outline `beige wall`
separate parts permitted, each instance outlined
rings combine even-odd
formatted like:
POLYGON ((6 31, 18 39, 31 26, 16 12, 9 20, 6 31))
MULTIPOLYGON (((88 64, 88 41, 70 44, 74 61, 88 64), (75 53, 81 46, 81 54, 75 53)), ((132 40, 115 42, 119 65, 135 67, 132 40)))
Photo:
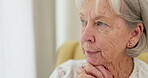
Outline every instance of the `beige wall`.
POLYGON ((35 35, 36 51, 36 58, 37 62, 36 60, 37 74, 37 78, 48 78, 50 74, 54 67, 55 55, 55 13, 54 9, 55 5, 53 4, 55 4, 55 0, 34 0, 34 17, 35 35))
POLYGON ((35 34, 36 52, 36 60, 37 74, 37 78, 48 78, 50 74, 54 68, 54 66, 56 58, 56 49, 58 49, 65 41, 70 40, 79 40, 80 28, 80 24, 78 15, 78 11, 76 7, 75 6, 75 0, 34 0, 34 20, 35 34))
POLYGON ((59 48, 65 41, 70 40, 79 40, 80 32, 80 25, 79 16, 78 9, 77 9, 75 4, 75 0, 56 0, 56 48, 59 48))

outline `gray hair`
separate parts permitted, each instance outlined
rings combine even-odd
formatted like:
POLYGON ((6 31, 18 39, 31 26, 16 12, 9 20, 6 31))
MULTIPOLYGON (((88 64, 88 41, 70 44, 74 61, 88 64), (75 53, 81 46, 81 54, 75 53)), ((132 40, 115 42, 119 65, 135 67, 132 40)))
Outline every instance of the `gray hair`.
MULTIPOLYGON (((109 0, 110 5, 113 9, 115 13, 122 16, 125 20, 130 28, 134 28, 136 27, 138 23, 143 23, 144 25, 144 30, 142 35, 139 41, 136 46, 130 49, 127 49, 127 54, 131 57, 136 57, 140 55, 142 53, 147 51, 148 53, 148 13, 147 15, 148 11, 148 0, 109 0)), ((78 8, 81 8, 85 0, 76 0, 76 4, 78 8)), ((96 0, 96 6, 98 6, 98 4, 99 0, 96 0)))

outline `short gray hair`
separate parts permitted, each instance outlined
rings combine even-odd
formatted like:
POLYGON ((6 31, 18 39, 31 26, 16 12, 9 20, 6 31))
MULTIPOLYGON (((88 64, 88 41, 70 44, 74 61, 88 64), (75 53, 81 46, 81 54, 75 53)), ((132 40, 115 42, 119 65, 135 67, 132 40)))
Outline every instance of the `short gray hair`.
MULTIPOLYGON (((142 35, 139 41, 136 46, 130 49, 127 49, 127 54, 131 57, 136 57, 140 55, 142 53, 148 51, 148 13, 147 15, 148 11, 148 0, 108 0, 110 4, 110 5, 113 9, 115 13, 122 16, 123 17, 130 28, 134 28, 136 27, 138 23, 143 23, 144 25, 144 30, 142 35)), ((86 0, 76 0, 76 6, 79 8, 81 8, 83 4, 86 0)), ((98 6, 98 4, 99 0, 96 0, 96 6, 98 6)))

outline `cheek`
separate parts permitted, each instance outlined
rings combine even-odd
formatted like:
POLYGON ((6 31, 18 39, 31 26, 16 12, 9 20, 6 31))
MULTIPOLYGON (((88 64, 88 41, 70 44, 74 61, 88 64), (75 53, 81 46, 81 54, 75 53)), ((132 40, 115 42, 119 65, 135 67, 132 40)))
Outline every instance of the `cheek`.
POLYGON ((85 43, 83 38, 84 34, 83 36, 83 31, 81 29, 80 40, 80 44, 81 46, 85 43))
POLYGON ((81 48, 84 42, 84 40, 82 38, 83 35, 82 34, 84 30, 81 28, 81 30, 80 34, 81 32, 80 37, 80 42, 81 48))
POLYGON ((116 54, 117 50, 117 46, 116 48, 117 44, 116 39, 108 36, 109 37, 103 37, 99 38, 99 41, 98 39, 96 43, 97 45, 101 50, 102 52, 102 56, 108 61, 110 61, 115 58, 113 57, 116 57, 117 53, 116 54))
POLYGON ((101 36, 96 37, 97 41, 96 39, 97 42, 96 43, 98 47, 102 50, 102 55, 107 61, 111 61, 117 58, 120 53, 121 55, 121 53, 126 51, 124 51, 126 47, 126 43, 127 39, 126 41, 126 36, 121 36, 124 34, 116 34, 110 33, 112 34, 108 34, 101 36))

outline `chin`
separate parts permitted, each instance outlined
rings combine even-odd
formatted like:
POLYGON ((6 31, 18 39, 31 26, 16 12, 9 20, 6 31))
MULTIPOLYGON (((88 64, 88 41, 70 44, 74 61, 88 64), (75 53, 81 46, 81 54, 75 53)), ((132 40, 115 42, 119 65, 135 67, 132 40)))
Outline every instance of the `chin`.
POLYGON ((86 58, 86 61, 91 64, 95 66, 102 66, 103 64, 101 60, 93 58, 86 58))

